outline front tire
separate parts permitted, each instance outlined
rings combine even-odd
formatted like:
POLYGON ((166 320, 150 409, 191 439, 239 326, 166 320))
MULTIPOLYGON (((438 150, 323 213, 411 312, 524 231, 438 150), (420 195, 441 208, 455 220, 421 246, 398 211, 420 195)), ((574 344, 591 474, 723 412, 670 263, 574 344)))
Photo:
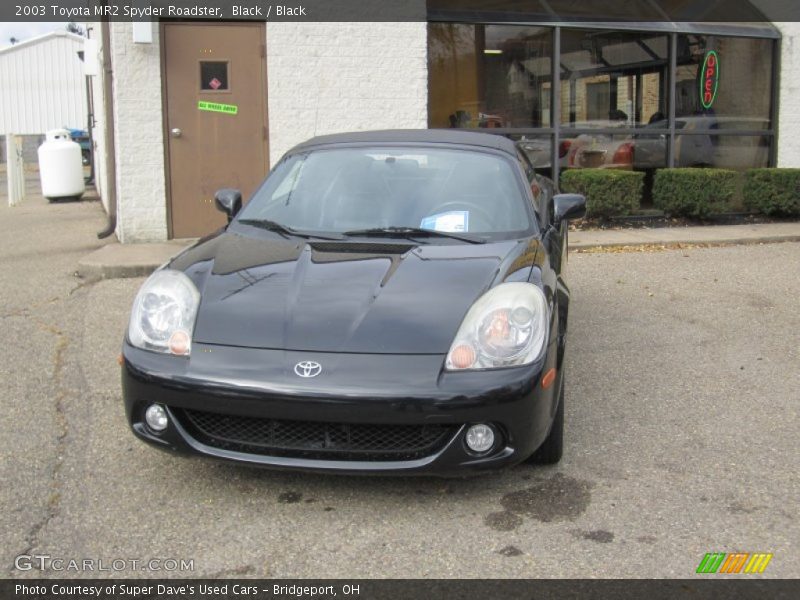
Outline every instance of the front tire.
POLYGON ((564 387, 564 379, 562 379, 559 396, 559 403, 550 432, 544 442, 528 460, 529 463, 544 465, 556 464, 560 461, 563 455, 564 423, 564 404, 565 400, 564 387))

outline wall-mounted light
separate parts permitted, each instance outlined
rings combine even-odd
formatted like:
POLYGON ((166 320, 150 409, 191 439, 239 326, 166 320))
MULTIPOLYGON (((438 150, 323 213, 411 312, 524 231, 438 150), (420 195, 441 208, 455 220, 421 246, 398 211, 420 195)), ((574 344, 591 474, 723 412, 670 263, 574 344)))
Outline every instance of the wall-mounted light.
POLYGON ((84 63, 84 74, 87 76, 93 76, 98 75, 100 70, 99 63, 99 55, 98 40, 86 38, 84 41, 83 55, 82 59, 84 63))
POLYGON ((499 55, 503 53, 503 51, 499 49, 484 49, 484 54, 491 55, 499 55))
POLYGON ((133 38, 133 42, 139 44, 151 44, 153 41, 153 23, 149 21, 133 21, 132 24, 133 38))

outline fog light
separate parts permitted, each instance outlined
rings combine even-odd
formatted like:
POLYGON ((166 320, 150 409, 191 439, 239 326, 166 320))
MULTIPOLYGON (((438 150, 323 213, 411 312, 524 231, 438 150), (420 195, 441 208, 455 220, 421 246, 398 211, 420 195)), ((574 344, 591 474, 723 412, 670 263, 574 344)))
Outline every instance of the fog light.
POLYGON ((168 422, 168 418, 165 410, 161 405, 153 404, 147 408, 145 415, 146 422, 149 428, 156 432, 160 432, 166 429, 168 422))
POLYGON ((476 453, 484 453, 490 450, 493 446, 495 442, 495 434, 493 428, 484 424, 477 424, 472 426, 467 430, 466 439, 466 443, 469 449, 476 453))

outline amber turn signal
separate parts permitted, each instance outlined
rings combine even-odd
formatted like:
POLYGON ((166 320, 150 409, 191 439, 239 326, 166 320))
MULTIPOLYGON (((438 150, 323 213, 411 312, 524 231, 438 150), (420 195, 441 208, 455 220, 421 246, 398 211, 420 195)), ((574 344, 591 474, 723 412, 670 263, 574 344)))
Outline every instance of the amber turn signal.
POLYGON ((556 369, 552 368, 542 377, 541 384, 543 389, 547 389, 552 385, 555 380, 556 374, 556 369))
POLYGON ((465 369, 471 367, 474 363, 476 359, 476 354, 472 346, 465 344, 461 344, 452 351, 451 358, 453 366, 459 369, 465 369))

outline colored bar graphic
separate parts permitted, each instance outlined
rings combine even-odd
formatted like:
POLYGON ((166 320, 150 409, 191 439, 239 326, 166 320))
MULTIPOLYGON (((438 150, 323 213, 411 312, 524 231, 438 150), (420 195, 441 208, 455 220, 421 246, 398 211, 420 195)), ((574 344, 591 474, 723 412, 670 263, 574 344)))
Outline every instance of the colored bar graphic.
POLYGON ((753 574, 763 573, 773 556, 773 553, 706 553, 697 568, 696 573, 707 574, 719 573, 720 574, 737 574, 741 573, 744 566, 744 573, 753 574))
POLYGON ((735 566, 733 572, 738 574, 743 567, 750 553, 740 553, 739 556, 740 557, 735 566))
POLYGON ((739 573, 741 569, 748 557, 750 553, 730 553, 720 569, 720 573, 739 573))
POLYGON ((697 569, 696 573, 716 573, 725 558, 726 554, 724 553, 707 553, 704 557, 697 569))
POLYGON ((705 573, 706 571, 707 564, 709 561, 712 554, 708 553, 706 553, 702 560, 697 568, 696 573, 705 573))
POLYGON ((767 566, 773 556, 771 553, 754 553, 745 568, 745 573, 763 573, 767 566))

